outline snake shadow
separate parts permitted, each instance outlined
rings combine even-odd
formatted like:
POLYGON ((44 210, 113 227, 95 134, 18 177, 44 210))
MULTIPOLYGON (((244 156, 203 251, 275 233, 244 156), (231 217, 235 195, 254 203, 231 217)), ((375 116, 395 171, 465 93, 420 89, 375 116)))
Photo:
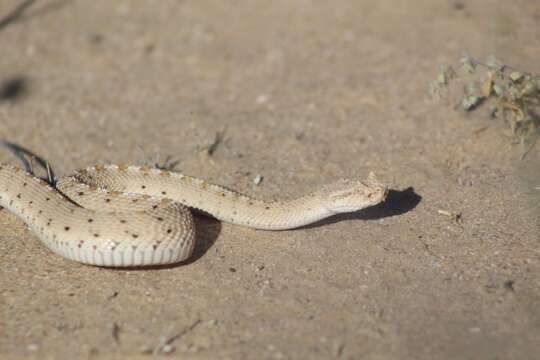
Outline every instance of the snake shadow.
POLYGON ((299 228, 300 229, 306 229, 319 227, 343 221, 358 220, 375 220, 403 214, 412 210, 421 202, 422 198, 420 195, 415 192, 413 187, 409 187, 403 190, 389 190, 386 200, 379 204, 356 212, 350 213, 338 214, 309 225, 299 228))
POLYGON ((196 227, 196 241, 192 256, 188 259, 178 264, 179 266, 188 265, 195 262, 206 254, 210 250, 217 240, 221 231, 222 226, 221 222, 214 218, 210 217, 194 212, 194 219, 196 227))

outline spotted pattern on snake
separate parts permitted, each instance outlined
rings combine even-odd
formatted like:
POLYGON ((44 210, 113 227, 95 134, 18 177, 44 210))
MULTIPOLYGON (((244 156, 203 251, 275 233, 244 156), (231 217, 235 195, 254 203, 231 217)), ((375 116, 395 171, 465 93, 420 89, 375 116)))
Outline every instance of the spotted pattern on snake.
POLYGON ((258 200, 229 189, 178 173, 153 168, 121 165, 98 165, 77 171, 73 175, 59 178, 55 187, 27 172, 11 165, 0 164, 0 204, 21 218, 46 246, 54 252, 68 259, 91 265, 117 267, 148 266, 174 263, 186 260, 192 253, 196 238, 195 225, 189 208, 199 210, 220 220, 257 229, 282 230, 304 226, 338 213, 351 212, 375 205, 385 200, 388 191, 387 187, 376 179, 373 173, 366 179, 343 179, 322 188, 312 193, 292 200, 276 201, 258 200))

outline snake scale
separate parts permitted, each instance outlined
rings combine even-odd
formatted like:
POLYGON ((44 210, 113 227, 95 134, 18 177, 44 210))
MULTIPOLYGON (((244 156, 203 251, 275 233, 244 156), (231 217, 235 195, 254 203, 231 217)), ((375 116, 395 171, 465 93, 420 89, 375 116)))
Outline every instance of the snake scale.
POLYGON ((89 265, 116 267, 127 267, 169 264, 183 261, 190 257, 194 247, 196 232, 190 208, 204 212, 222 221, 257 229, 282 230, 300 227, 339 213, 352 212, 377 204, 385 200, 388 191, 387 187, 378 181, 372 172, 367 179, 342 179, 309 194, 292 200, 276 201, 259 200, 202 180, 178 173, 142 166, 98 165, 74 172, 71 176, 60 177, 54 187, 32 174, 12 165, 0 164, 0 205, 20 217, 48 248, 63 257, 89 265))

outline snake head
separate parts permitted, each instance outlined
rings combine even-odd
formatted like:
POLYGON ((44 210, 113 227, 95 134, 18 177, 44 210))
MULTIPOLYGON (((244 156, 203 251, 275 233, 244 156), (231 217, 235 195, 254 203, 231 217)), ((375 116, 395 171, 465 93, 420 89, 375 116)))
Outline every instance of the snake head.
POLYGON ((360 210, 367 207, 375 205, 385 200, 388 193, 388 187, 381 183, 376 179, 375 175, 372 171, 366 180, 355 179, 343 179, 327 186, 322 190, 325 198, 325 205, 328 210, 334 214, 352 212, 360 210))

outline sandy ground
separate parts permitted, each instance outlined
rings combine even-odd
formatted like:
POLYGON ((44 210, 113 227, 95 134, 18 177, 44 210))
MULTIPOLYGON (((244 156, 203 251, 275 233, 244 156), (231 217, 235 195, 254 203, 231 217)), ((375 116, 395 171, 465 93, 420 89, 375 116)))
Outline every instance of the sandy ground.
MULTIPOLYGON (((362 176, 373 170, 393 189, 386 204, 355 214, 338 217, 301 230, 278 232, 254 231, 200 217, 200 238, 192 262, 164 269, 114 270, 85 266, 66 260, 46 250, 20 220, 6 211, 0 211, 0 355, 1 359, 146 358, 158 356, 197 359, 538 359, 540 355, 540 164, 540 145, 520 162, 520 147, 513 144, 504 125, 473 112, 466 115, 448 103, 431 101, 427 90, 438 63, 455 63, 463 49, 480 58, 492 53, 514 67, 540 73, 540 4, 536 0, 500 1, 248 1, 100 1, 41 1, 31 4, 15 19, 0 26, 0 80, 3 88, 0 103, 0 136, 23 145, 48 159, 60 174, 96 163, 138 163, 157 154, 179 160, 178 170, 260 197, 291 197, 341 177, 362 176), (212 154, 206 150, 221 129, 225 135, 212 154), (461 222, 439 213, 438 209, 461 214, 461 222), (258 174, 264 178, 258 186, 253 181, 258 174)), ((21 1, 1 0, 0 17, 11 12, 21 1)), ((19 163, 6 151, 0 151, 0 162, 19 163)))

